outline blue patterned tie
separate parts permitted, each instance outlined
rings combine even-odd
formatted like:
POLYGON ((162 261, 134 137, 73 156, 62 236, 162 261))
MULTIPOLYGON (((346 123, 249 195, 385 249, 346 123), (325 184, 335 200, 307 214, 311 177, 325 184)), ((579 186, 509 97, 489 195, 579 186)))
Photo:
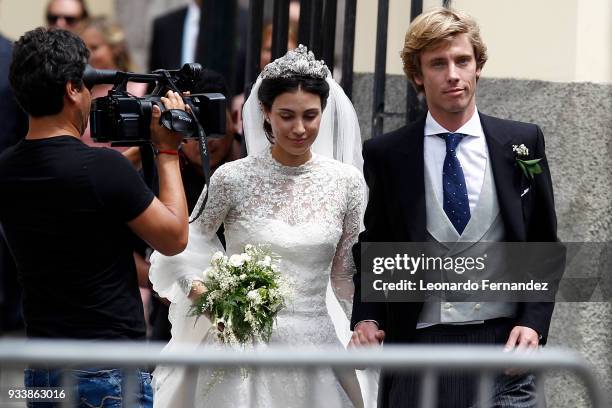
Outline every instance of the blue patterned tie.
POLYGON ((446 145, 446 155, 443 166, 443 208, 449 219, 461 236, 470 218, 470 213, 469 202, 464 174, 456 154, 456 149, 459 143, 465 135, 458 133, 446 133, 437 135, 445 139, 446 145))

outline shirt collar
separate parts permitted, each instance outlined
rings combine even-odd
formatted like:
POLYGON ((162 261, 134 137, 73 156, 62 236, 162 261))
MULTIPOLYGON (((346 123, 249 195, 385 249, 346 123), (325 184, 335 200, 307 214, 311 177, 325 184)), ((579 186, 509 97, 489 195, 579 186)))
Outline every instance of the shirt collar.
POLYGON ((199 21, 201 12, 201 8, 193 1, 189 3, 187 12, 186 21, 190 24, 199 24, 199 21))
MULTIPOLYGON (((461 133, 466 135, 480 137, 484 135, 477 108, 474 113, 468 121, 453 133, 461 133)), ((429 111, 428 111, 425 123, 425 127, 424 134, 427 136, 437 135, 443 133, 451 133, 435 120, 429 111)))

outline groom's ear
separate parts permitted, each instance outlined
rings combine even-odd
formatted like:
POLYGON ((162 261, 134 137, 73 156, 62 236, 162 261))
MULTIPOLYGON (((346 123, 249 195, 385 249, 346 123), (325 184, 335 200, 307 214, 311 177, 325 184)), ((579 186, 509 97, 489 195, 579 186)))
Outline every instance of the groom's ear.
POLYGON ((423 86, 423 79, 421 75, 422 74, 416 73, 413 76, 413 81, 419 86, 423 86))

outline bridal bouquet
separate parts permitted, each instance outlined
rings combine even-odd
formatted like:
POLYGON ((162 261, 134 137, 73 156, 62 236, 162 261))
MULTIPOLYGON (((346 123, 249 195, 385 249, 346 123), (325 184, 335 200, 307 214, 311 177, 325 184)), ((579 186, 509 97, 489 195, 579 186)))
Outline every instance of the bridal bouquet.
POLYGON ((268 342, 271 336, 276 315, 287 305, 292 293, 289 282, 278 271, 279 258, 264 247, 246 244, 243 253, 231 255, 228 259, 220 250, 212 256, 211 265, 205 272, 204 284, 207 290, 193 304, 190 315, 197 316, 208 313, 214 326, 221 328, 217 332, 219 338, 223 343, 235 345, 245 345, 260 340, 268 342))

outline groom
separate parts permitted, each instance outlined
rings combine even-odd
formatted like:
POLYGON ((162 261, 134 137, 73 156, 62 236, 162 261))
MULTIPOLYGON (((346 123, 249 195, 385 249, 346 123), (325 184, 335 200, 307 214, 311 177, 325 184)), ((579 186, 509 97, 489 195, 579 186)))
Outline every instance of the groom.
MULTIPOLYGON (((353 250, 357 269, 352 321, 353 333, 351 345, 357 347, 385 343, 503 344, 506 349, 534 349, 546 342, 554 303, 466 302, 388 303, 366 303, 361 299, 361 243, 368 242, 557 242, 556 221, 551 178, 544 150, 544 139, 539 126, 486 116, 477 110, 475 97, 477 82, 487 58, 486 49, 474 20, 465 14, 445 8, 438 8, 416 18, 407 31, 402 57, 405 73, 414 86, 424 93, 429 110, 426 117, 381 137, 368 140, 363 147, 364 171, 370 193, 365 218, 365 228, 353 250), (526 159, 540 158, 541 173, 533 176, 523 174, 517 166, 513 145, 523 145, 529 150, 526 159)), ((418 406, 419 379, 413 376, 383 375, 378 397, 382 407, 418 406)), ((498 376, 495 385, 499 406, 535 406, 534 375, 528 374, 498 376)), ((469 407, 475 398, 475 380, 468 376, 444 375, 439 379, 438 407, 469 407)))

